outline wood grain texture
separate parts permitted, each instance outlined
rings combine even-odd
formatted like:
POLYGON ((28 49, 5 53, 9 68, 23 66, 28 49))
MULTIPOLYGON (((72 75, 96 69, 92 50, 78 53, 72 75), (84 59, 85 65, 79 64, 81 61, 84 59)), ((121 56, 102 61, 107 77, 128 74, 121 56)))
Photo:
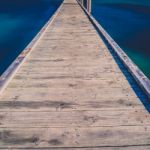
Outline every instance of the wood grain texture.
MULTIPOLYGON (((136 149, 141 150, 149 150, 150 148, 150 146, 128 146, 126 147, 100 147, 94 148, 92 147, 88 148, 84 147, 80 148, 55 148, 57 147, 49 148, 36 148, 38 150, 44 149, 45 150, 127 150, 125 149, 130 150, 138 150, 136 149)), ((26 149, 22 148, 21 149, 17 148, 9 148, 5 149, 0 149, 3 150, 35 150, 35 148, 31 148, 26 149)))
MULTIPOLYGON (((92 148, 94 147, 87 148, 83 147, 85 148, 54 148, 56 147, 50 148, 35 148, 38 150, 44 149, 45 150, 138 150, 136 149, 141 150, 149 150, 150 148, 150 146, 129 146, 125 147, 102 147, 92 148)), ((3 150, 36 150, 33 148, 23 149, 25 148, 21 149, 16 148, 14 149, 15 148, 11 149, 13 148, 10 148, 6 149, 0 149, 3 150)))
POLYGON ((115 146, 129 146, 134 145, 138 146, 143 145, 149 145, 150 141, 150 127, 138 126, 122 126, 118 127, 93 127, 95 128, 88 127, 78 128, 80 127, 68 128, 15 128, 1 129, 0 132, 0 143, 1 147, 6 146, 6 147, 13 146, 20 148, 25 147, 23 148, 34 147, 32 148, 41 147, 93 147, 98 146, 96 147, 104 146, 102 147, 115 146))
POLYGON ((10 128, 15 127, 19 128, 24 127, 22 128, 31 127, 29 128, 35 127, 39 128, 44 127, 72 127, 77 127, 75 126, 81 127, 85 127, 89 126, 94 127, 104 127, 125 126, 144 126, 142 125, 149 126, 150 124, 150 120, 146 119, 142 119, 144 118, 148 118, 148 115, 145 114, 145 111, 137 110, 130 110, 126 111, 122 110, 112 111, 103 110, 103 111, 69 111, 45 112, 8 112, 10 113, 4 112, 0 112, 0 119, 1 117, 0 123, 0 127, 6 127, 6 126, 10 128), (117 119, 120 118, 122 119, 117 119))
POLYGON ((63 150, 121 150, 148 150, 150 147, 150 118, 143 106, 119 68, 110 53, 108 49, 83 11, 75 0, 65 0, 57 16, 49 26, 34 48, 31 53, 15 75, 0 98, 0 149, 17 150, 21 149, 30 150, 36 149, 63 150))

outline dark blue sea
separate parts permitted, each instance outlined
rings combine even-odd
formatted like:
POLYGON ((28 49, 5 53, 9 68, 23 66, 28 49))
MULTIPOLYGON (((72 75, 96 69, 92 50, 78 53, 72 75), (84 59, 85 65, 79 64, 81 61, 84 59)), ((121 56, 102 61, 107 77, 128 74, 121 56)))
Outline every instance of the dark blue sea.
POLYGON ((2 74, 6 69, 27 45, 33 38, 37 33, 53 14, 59 6, 61 4, 62 0, 0 0, 0 74, 2 74))
POLYGON ((92 0, 92 13, 93 15, 103 27, 112 37, 126 53, 133 61, 146 75, 146 76, 150 78, 150 0, 92 0))

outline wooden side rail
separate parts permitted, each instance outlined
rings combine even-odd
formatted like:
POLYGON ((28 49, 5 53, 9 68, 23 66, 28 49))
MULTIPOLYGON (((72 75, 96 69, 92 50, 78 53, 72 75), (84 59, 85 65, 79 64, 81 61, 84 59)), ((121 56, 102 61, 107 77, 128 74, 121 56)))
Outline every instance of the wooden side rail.
POLYGON ((91 14, 83 5, 81 2, 81 0, 77 0, 80 5, 85 12, 89 18, 90 20, 99 31, 101 33, 111 46, 120 59, 131 74, 134 78, 138 84, 143 90, 149 98, 150 100, 150 81, 145 75, 138 67, 127 55, 121 48, 113 39, 107 32, 97 21, 91 14))

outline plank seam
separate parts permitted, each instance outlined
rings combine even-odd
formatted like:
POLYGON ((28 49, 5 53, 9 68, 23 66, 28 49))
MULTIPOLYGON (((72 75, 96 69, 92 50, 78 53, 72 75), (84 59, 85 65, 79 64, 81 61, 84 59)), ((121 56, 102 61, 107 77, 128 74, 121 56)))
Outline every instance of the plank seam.
MULTIPOLYGON (((150 146, 150 144, 141 144, 139 145, 121 145, 115 146, 111 145, 113 146, 109 145, 111 146, 105 145, 107 146, 103 145, 105 146, 83 146, 69 147, 38 147, 40 148, 36 147, 38 148, 32 147, 10 147, 12 148, 8 147, 7 150, 14 149, 41 149, 39 150, 44 149, 56 149, 56 150, 61 148, 62 149, 71 149, 69 148, 73 149, 82 148, 82 149, 97 148, 122 148, 137 147, 141 147, 145 146, 143 147, 150 146)), ((6 147, 0 147, 0 149, 6 149, 6 147)))

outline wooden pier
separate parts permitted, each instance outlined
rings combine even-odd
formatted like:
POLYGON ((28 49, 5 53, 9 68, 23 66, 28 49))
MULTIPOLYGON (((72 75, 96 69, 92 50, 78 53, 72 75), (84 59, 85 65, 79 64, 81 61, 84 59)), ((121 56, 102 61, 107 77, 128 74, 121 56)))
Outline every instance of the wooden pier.
POLYGON ((1 94, 0 99, 0 149, 7 150, 31 150, 35 149, 44 150, 150 150, 150 116, 144 107, 119 68, 105 44, 84 12, 79 5, 76 0, 64 0, 62 5, 44 31, 40 38, 36 43, 12 77, 7 86, 1 94))

